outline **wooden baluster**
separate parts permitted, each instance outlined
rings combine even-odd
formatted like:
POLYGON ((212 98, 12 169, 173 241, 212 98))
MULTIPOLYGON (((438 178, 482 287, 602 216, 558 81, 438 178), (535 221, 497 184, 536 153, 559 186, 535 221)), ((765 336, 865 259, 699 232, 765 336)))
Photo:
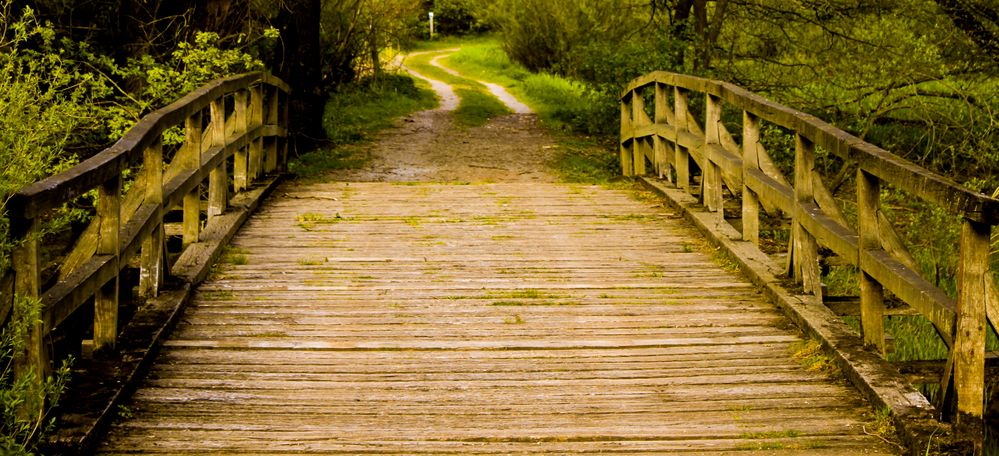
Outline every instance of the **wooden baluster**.
POLYGON ((154 297, 158 295, 159 289, 165 279, 164 246, 163 211, 163 159, 161 138, 157 137, 152 144, 145 149, 143 166, 146 190, 144 200, 144 204, 157 204, 158 208, 154 214, 156 225, 148 236, 144 237, 141 251, 139 293, 145 297, 154 297))
POLYGON ((702 197, 704 205, 711 211, 723 216, 724 208, 721 172, 717 164, 713 146, 720 144, 720 136, 721 110, 720 99, 709 94, 705 94, 706 105, 705 116, 705 136, 703 152, 704 162, 702 181, 702 197))
POLYGON ((818 266, 818 246, 814 236, 805 229, 801 222, 806 215, 802 206, 803 203, 814 204, 813 180, 812 175, 815 171, 815 163, 814 144, 808 139, 796 133, 795 138, 796 149, 795 154, 795 183, 794 188, 795 208, 792 220, 792 271, 795 279, 801 283, 806 292, 822 297, 820 270, 818 266))
POLYGON ((677 144, 675 146, 675 158, 674 165, 676 169, 677 179, 677 186, 682 189, 690 190, 690 171, 689 164, 690 158, 689 151, 684 147, 679 144, 680 133, 689 131, 689 110, 686 93, 678 87, 674 87, 674 108, 675 112, 677 144))
MULTIPOLYGON (((236 192, 247 190, 251 178, 249 166, 249 159, 247 151, 248 148, 239 148, 234 155, 234 188, 236 192)), ((234 100, 234 112, 231 120, 234 126, 232 134, 236 138, 246 131, 248 100, 248 95, 246 91, 241 90, 233 94, 234 100)))
MULTIPOLYGON (((268 89, 267 104, 267 110, 264 122, 267 125, 278 125, 279 93, 280 89, 276 87, 272 87, 268 89)), ((274 137, 267 139, 266 144, 265 172, 270 173, 278 169, 278 139, 274 137)))
MULTIPOLYGON (((279 125, 288 131, 290 121, 288 95, 278 90, 281 100, 279 121, 279 125)), ((288 142, 287 138, 280 138, 280 148, 279 165, 282 172, 287 171, 288 159, 288 142)))
POLYGON ((884 294, 882 285, 866 272, 866 252, 882 249, 878 219, 880 208, 880 179, 858 168, 857 177, 858 224, 859 238, 859 254, 858 263, 859 267, 861 322, 862 331, 865 345, 875 347, 880 354, 884 355, 886 350, 884 326, 884 294))
POLYGON ((634 98, 634 92, 621 101, 621 128, 620 159, 623 176, 634 176, 634 168, 632 162, 633 155, 626 147, 625 139, 629 137, 633 144, 635 142, 632 115, 632 105, 634 98))
MULTIPOLYGON (((186 136, 181 152, 182 168, 187 171, 196 171, 200 168, 202 133, 202 114, 200 111, 187 118, 185 122, 186 136)), ((200 184, 195 186, 183 199, 183 237, 182 244, 183 248, 199 241, 200 233, 200 184)))
POLYGON ((45 346, 42 319, 32 310, 40 310, 43 314, 46 309, 38 309, 32 306, 40 306, 40 290, 41 286, 39 245, 41 233, 37 219, 25 219, 11 217, 11 237, 21 243, 13 250, 12 261, 15 272, 13 318, 26 323, 26 332, 24 336, 24 351, 15 355, 15 373, 18 379, 30 374, 32 381, 29 386, 31 393, 27 395, 29 399, 17 413, 27 417, 39 416, 44 407, 43 381, 50 371, 47 352, 45 346), (29 301, 23 305, 17 305, 20 300, 29 301))
MULTIPOLYGON (((631 101, 632 115, 631 120, 633 131, 632 137, 634 137, 634 128, 641 126, 646 126, 652 122, 648 122, 648 117, 645 111, 645 106, 644 99, 638 88, 637 89, 632 91, 631 101)), ((632 157, 633 175, 640 176, 646 174, 646 162, 644 141, 635 137, 632 143, 632 157)))
MULTIPOLYGON (((249 114, 246 120, 246 127, 245 131, 252 131, 263 124, 263 93, 261 85, 257 85, 250 89, 250 95, 249 114)), ((249 174, 252 179, 259 178, 263 171, 264 167, 263 146, 262 137, 258 136, 251 141, 249 145, 249 174)))
MULTIPOLYGON (((668 150, 667 143, 659 134, 653 135, 653 154, 655 158, 655 170, 660 178, 664 178, 671 182, 673 181, 670 169, 671 160, 673 155, 672 150, 668 150)), ((667 95, 666 86, 657 82, 655 85, 655 107, 654 122, 659 125, 667 125, 669 122, 669 109, 667 95)))
MULTIPOLYGON (((209 178, 209 191, 207 215, 209 222, 215 217, 224 213, 228 204, 228 185, 227 160, 222 160, 220 164, 211 170, 209 178)), ((210 147, 204 147, 205 151, 225 146, 226 141, 225 134, 225 115, 224 98, 219 98, 210 103, 210 147)))
POLYGON ((983 431, 985 346, 986 336, 986 314, 985 301, 987 280, 993 280, 988 271, 991 226, 965 219, 962 225, 960 243, 960 256, 957 281, 958 286, 956 331, 953 349, 954 386, 957 402, 957 423, 959 432, 979 438, 977 444, 981 445, 980 439, 983 431))
POLYGON ((94 351, 113 350, 116 342, 118 317, 118 303, 120 275, 119 254, 119 236, 121 225, 120 213, 121 185, 122 180, 120 175, 116 175, 98 187, 98 196, 96 216, 100 222, 98 247, 96 255, 113 255, 112 263, 115 271, 115 277, 98 289, 95 294, 94 335, 94 351))
POLYGON ((742 210, 743 240, 759 245, 759 221, 760 205, 758 196, 748 187, 749 177, 749 171, 759 170, 759 152, 758 148, 760 135, 760 126, 759 119, 752 113, 744 110, 743 123, 743 155, 742 159, 743 167, 742 210))

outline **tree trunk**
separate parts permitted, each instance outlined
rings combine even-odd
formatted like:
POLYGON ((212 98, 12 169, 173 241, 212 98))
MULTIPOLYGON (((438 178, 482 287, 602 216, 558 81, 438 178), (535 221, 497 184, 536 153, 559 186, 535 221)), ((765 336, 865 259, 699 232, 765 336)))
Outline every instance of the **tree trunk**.
POLYGON ((279 77, 293 87, 290 106, 290 130, 298 150, 310 148, 317 141, 323 138, 322 119, 324 98, 322 92, 320 42, 321 38, 320 31, 321 0, 286 0, 276 21, 282 37, 283 51, 279 57, 280 62, 271 62, 279 77))

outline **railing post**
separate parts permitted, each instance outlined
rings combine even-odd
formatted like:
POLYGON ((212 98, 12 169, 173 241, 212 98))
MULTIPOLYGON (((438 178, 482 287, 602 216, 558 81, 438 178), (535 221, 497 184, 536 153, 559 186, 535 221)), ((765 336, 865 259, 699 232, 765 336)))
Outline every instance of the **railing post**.
POLYGON ((113 256, 112 263, 115 273, 115 277, 99 288, 95 294, 94 335, 94 351, 113 350, 115 346, 117 336, 119 283, 120 279, 119 266, 120 253, 119 234, 121 226, 120 202, 121 198, 121 180, 120 173, 116 175, 98 187, 98 196, 96 216, 100 222, 98 247, 96 254, 101 255, 109 255, 113 256))
POLYGON ((742 221, 742 230, 743 240, 759 245, 759 219, 760 205, 758 196, 751 190, 748 184, 749 180, 749 170, 759 170, 759 148, 760 128, 759 119, 752 113, 744 110, 743 121, 743 156, 742 221))
MULTIPOLYGON (((287 132, 290 123, 288 95, 284 94, 279 89, 278 93, 283 102, 280 106, 279 125, 283 127, 287 132)), ((286 137, 280 139, 279 165, 281 171, 287 171, 288 159, 288 144, 289 142, 286 137)))
MULTIPOLYGON (((279 105, 279 97, 280 89, 276 87, 272 87, 268 90, 267 103, 267 109, 264 121, 264 124, 277 126, 279 123, 279 117, 278 113, 279 105)), ((265 172, 270 173, 278 169, 278 141, 277 137, 267 138, 266 147, 265 172)))
POLYGON ((634 176, 634 170, 632 162, 633 155, 625 146, 625 138, 631 138, 632 143, 635 143, 632 114, 632 105, 634 102, 634 92, 631 93, 621 101, 621 109, 620 128, 621 134, 620 151, 620 159, 623 176, 634 176))
MULTIPOLYGON (((209 191, 207 215, 209 220, 221 214, 226 210, 228 202, 228 187, 227 160, 222 160, 220 164, 211 170, 209 180, 209 191)), ((225 132, 225 120, 224 97, 210 102, 210 146, 204 149, 209 150, 219 147, 225 147, 226 143, 225 132)))
MULTIPOLYGON (((632 113, 631 120, 632 128, 649 125, 648 117, 645 111, 645 104, 642 96, 638 89, 634 89, 631 98, 632 113)), ((634 137, 632 144, 632 156, 633 154, 632 164, 635 176, 646 175, 646 159, 644 151, 644 141, 634 137)))
MULTIPOLYGON (((654 165, 658 176, 672 182, 672 174, 669 167, 671 158, 667 151, 666 142, 657 134, 653 136, 653 154, 655 161, 654 165)), ((668 122, 668 102, 666 88, 662 83, 654 83, 655 91, 655 104, 654 123, 658 125, 666 125, 668 122)))
MULTIPOLYGON (((249 114, 246 120, 246 127, 244 131, 252 131, 263 124, 263 94, 261 85, 258 85, 250 88, 250 97, 249 114)), ((252 140, 249 146, 249 174, 251 179, 257 179, 263 172, 264 167, 263 146, 262 137, 258 136, 252 140)))
POLYGON ((884 294, 882 285, 866 272, 867 252, 882 249, 878 220, 880 208, 880 180, 859 167, 857 174, 858 225, 859 239, 858 263, 859 267, 861 325, 865 345, 875 347, 880 354, 884 355, 886 349, 884 327, 884 294))
POLYGON ((43 327, 39 312, 44 312, 39 301, 41 288, 39 243, 41 234, 37 219, 27 219, 11 217, 11 237, 20 243, 13 251, 12 259, 15 271, 13 319, 24 323, 26 331, 24 335, 24 352, 15 353, 15 373, 18 378, 31 375, 29 400, 18 413, 31 417, 39 416, 44 407, 43 381, 49 372, 48 356, 44 343, 43 327))
POLYGON ((689 191, 690 185, 689 151, 679 143, 680 139, 680 132, 688 132, 688 113, 689 109, 686 94, 678 87, 674 87, 674 105, 676 125, 676 132, 677 142, 675 146, 675 164, 677 179, 677 187, 689 191))
MULTIPOLYGON (((200 167, 203 128, 202 123, 202 114, 200 110, 186 119, 185 124, 186 136, 182 151, 182 168, 186 171, 192 171, 197 172, 200 167)), ((184 196, 183 205, 183 235, 182 244, 184 248, 199 241, 200 233, 200 183, 184 196)))
POLYGON ((804 205, 814 205, 814 195, 812 175, 815 171, 814 143, 796 132, 795 137, 796 148, 795 153, 794 197, 795 201, 792 219, 792 248, 791 255, 793 277, 802 284, 805 291, 821 297, 821 281, 818 263, 818 247, 814 236, 806 230, 802 224, 802 219, 808 216, 805 212, 804 205))
POLYGON ((957 402, 956 422, 959 431, 974 437, 980 446, 983 431, 985 346, 986 336, 986 280, 992 280, 988 267, 991 227, 986 224, 964 220, 961 228, 960 249, 957 283, 958 287, 956 332, 953 345, 954 385, 957 402))
POLYGON ((145 204, 156 204, 157 208, 155 213, 156 225, 150 234, 144 238, 141 250, 139 294, 146 297, 156 297, 165 278, 164 247, 163 211, 163 169, 162 139, 158 137, 145 149, 143 168, 145 176, 145 204))
POLYGON ((705 94, 705 130, 703 153, 704 161, 702 181, 702 198, 705 206, 709 211, 717 213, 724 217, 724 206, 720 170, 712 146, 720 144, 720 136, 721 108, 719 99, 709 94, 705 94))
MULTIPOLYGON (((249 166, 248 148, 239 148, 234 155, 234 189, 237 193, 248 188, 251 178, 249 166)), ((246 131, 247 123, 248 93, 244 90, 240 90, 233 94, 234 100, 234 111, 231 121, 233 124, 233 136, 238 136, 246 131)))

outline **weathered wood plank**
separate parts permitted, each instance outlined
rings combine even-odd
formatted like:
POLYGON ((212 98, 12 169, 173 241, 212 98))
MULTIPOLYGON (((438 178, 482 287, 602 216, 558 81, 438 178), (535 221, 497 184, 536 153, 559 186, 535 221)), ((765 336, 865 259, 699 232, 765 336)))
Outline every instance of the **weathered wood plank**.
POLYGON ((283 188, 232 242, 241 258, 223 266, 199 291, 147 380, 127 406, 133 416, 115 425, 101 452, 202 453, 422 453, 432 454, 608 452, 765 454, 772 444, 811 451, 891 453, 891 449, 863 432, 864 404, 855 392, 801 366, 789 356, 790 346, 801 337, 783 328, 781 315, 741 278, 718 267, 676 219, 619 191, 545 184, 406 185, 350 183, 283 188))

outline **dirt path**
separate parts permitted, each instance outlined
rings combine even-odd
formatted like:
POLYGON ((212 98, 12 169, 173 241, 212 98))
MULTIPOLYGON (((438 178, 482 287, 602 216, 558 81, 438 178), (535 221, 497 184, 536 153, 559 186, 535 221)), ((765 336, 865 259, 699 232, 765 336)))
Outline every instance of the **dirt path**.
MULTIPOLYGON (((451 86, 402 66, 407 71, 414 76, 428 81, 440 100, 440 105, 432 110, 421 111, 399 120, 396 127, 385 132, 365 149, 371 159, 363 169, 335 171, 330 178, 339 181, 402 181, 473 182, 505 182, 528 181, 550 182, 556 180, 548 171, 546 165, 553 157, 556 149, 555 140, 540 126, 536 115, 528 113, 530 109, 499 86, 483 83, 495 93, 493 86, 501 91, 496 97, 511 107, 515 114, 495 118, 481 127, 466 128, 454 124, 451 113, 458 106, 459 100, 451 86)), ((441 66, 444 71, 467 78, 452 70, 441 66)))

